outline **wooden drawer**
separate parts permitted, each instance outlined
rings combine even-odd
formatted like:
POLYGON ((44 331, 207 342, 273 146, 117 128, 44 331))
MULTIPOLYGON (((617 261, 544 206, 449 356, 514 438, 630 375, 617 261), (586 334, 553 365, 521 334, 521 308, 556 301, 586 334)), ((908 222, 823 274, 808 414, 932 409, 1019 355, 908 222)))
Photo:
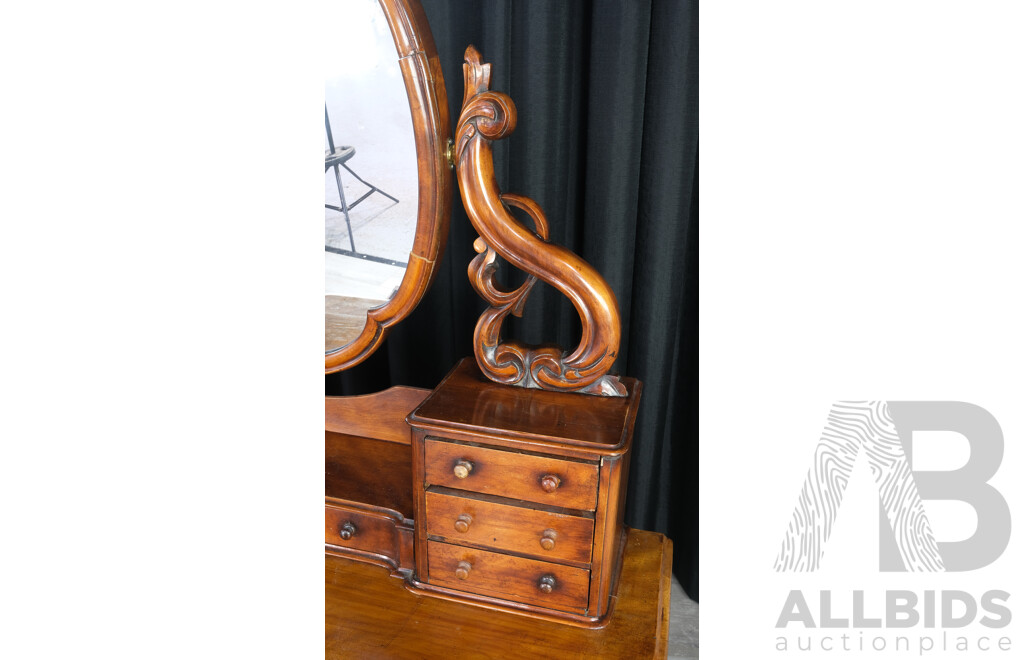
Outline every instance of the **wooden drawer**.
POLYGON ((592 555, 594 524, 592 519, 555 513, 517 506, 433 492, 426 492, 427 534, 457 543, 476 544, 538 557, 547 560, 589 563, 592 555))
POLYGON ((432 541, 428 543, 428 567, 430 583, 473 593, 516 601, 554 609, 584 612, 588 606, 589 574, 588 570, 432 541), (545 580, 550 587, 550 593, 541 590, 545 580), (465 570, 464 579, 460 579, 460 563, 465 570))
POLYGON ((397 521, 388 516, 327 505, 325 509, 325 543, 332 545, 370 553, 391 558, 396 564, 399 560, 400 548, 399 535, 396 525, 397 521), (349 538, 343 538, 342 533, 347 528, 349 538))
POLYGON ((562 459, 463 445, 427 438, 425 442, 425 485, 433 484, 555 506, 583 510, 595 510, 597 501, 598 468, 596 464, 575 462, 562 459), (464 468, 468 462, 468 474, 462 478, 457 477, 458 468, 464 468))

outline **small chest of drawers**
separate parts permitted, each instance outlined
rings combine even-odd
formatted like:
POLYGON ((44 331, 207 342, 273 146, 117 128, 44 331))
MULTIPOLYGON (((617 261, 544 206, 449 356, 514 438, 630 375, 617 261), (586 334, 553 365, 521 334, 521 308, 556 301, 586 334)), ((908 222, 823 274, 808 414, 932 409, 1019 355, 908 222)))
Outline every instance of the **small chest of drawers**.
POLYGON ((450 598, 562 620, 581 625, 598 625, 610 609, 625 535, 622 519, 631 438, 641 387, 638 381, 623 378, 629 396, 613 398, 527 389, 496 384, 481 375, 473 359, 464 359, 408 418, 413 434, 416 583, 420 589, 450 598))

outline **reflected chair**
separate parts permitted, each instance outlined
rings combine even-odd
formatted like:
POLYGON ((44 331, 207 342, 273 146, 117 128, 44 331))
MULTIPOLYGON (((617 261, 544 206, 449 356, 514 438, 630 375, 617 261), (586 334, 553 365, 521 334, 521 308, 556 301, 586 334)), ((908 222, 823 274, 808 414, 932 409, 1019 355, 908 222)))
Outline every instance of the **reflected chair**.
POLYGON ((398 203, 398 199, 364 180, 345 163, 355 155, 355 149, 351 146, 335 146, 328 113, 325 104, 325 126, 328 140, 329 150, 325 155, 325 172, 333 168, 341 205, 340 207, 325 203, 325 208, 343 213, 349 238, 352 256, 367 257, 358 253, 355 246, 349 211, 374 193, 378 193, 398 203), (339 166, 345 169, 360 182, 370 189, 350 205, 346 200, 340 175, 339 166))

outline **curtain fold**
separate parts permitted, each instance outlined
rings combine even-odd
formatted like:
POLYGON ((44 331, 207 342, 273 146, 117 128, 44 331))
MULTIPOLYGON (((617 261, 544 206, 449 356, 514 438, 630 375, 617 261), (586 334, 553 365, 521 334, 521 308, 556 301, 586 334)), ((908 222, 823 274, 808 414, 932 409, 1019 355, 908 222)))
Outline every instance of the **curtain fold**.
MULTIPOLYGON (((545 0, 421 0, 431 25, 445 77, 453 126, 461 110, 463 52, 472 43, 492 66, 492 88, 510 94, 520 115, 515 133, 495 145, 495 168, 501 190, 530 196, 543 207, 551 227, 551 240, 579 253, 607 279, 618 300, 624 326, 620 354, 612 371, 644 381, 644 391, 635 431, 626 514, 627 525, 667 534, 674 541, 674 572, 690 596, 697 599, 697 135, 697 2, 684 0, 549 2, 545 0)), ((363 394, 399 384, 433 388, 460 358, 472 355, 473 328, 485 305, 471 288, 466 272, 476 236, 456 193, 447 249, 434 285, 411 316, 395 328, 382 347, 362 365, 325 379, 327 394, 363 394)), ((580 322, 572 304, 551 286, 536 286, 521 320, 513 318, 503 326, 504 335, 531 343, 557 342, 569 350, 579 342, 580 322)), ((522 276, 503 264, 499 276, 507 283, 521 282, 522 276)))

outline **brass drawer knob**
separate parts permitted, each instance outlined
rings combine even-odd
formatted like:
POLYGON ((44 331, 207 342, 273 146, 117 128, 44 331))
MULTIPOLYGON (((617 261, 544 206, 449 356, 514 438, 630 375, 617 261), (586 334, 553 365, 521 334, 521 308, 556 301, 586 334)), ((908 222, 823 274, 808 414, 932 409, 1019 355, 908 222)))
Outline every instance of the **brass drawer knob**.
POLYGON ((346 522, 340 527, 339 534, 341 539, 346 541, 351 539, 356 533, 356 529, 354 525, 350 522, 346 522))
POLYGON ((541 577, 538 583, 538 588, 546 594, 550 594, 556 586, 556 581, 553 575, 548 574, 541 577))
POLYGON ((453 470, 455 477, 459 479, 464 479, 470 474, 473 469, 473 464, 465 459, 460 459, 456 464, 453 470))
POLYGON ((557 538, 557 532, 551 528, 544 531, 540 540, 540 544, 544 550, 549 551, 553 550, 555 547, 555 542, 557 538))
POLYGON ((461 580, 464 580, 468 578, 470 571, 472 567, 470 563, 466 561, 460 561, 457 566, 455 572, 456 577, 461 580))
POLYGON ((561 481, 557 475, 548 474, 543 476, 540 481, 541 486, 544 491, 548 493, 552 493, 559 488, 561 481))
POLYGON ((454 526, 457 531, 461 533, 466 533, 469 529, 472 522, 472 517, 468 514, 460 514, 455 522, 454 526))

